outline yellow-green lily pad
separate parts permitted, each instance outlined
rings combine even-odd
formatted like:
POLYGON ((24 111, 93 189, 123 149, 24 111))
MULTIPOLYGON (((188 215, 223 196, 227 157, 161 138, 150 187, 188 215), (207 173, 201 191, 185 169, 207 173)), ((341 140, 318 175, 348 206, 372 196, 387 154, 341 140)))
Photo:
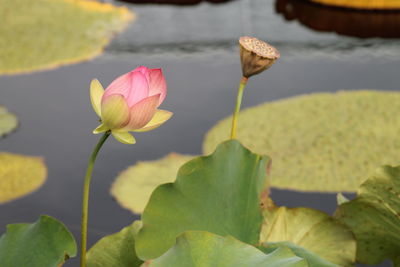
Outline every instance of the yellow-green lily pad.
MULTIPOLYGON (((237 138, 246 146, 256 153, 268 155, 272 158, 271 185, 277 188, 305 191, 340 192, 351 192, 356 191, 358 187, 375 168, 384 164, 399 165, 400 137, 400 93, 387 91, 342 91, 335 93, 319 93, 304 95, 263 104, 243 110, 239 116, 237 138)), ((220 122, 208 132, 203 145, 204 152, 208 153, 214 150, 217 144, 229 138, 231 123, 230 116, 220 122)))
POLYGON ((8 111, 5 107, 0 106, 0 137, 2 137, 6 135, 15 129, 18 125, 18 120, 16 116, 8 111))
POLYGON ((115 7, 110 4, 100 3, 96 1, 76 0, 34 0, 0 0, 0 12, 2 20, 0 28, 0 74, 11 74, 52 68, 61 65, 73 63, 92 58, 100 54, 103 48, 114 34, 122 30, 133 17, 130 11, 123 7, 115 7))
POLYGON ((170 154, 158 160, 150 161, 141 161, 123 171, 116 179, 111 188, 111 194, 115 197, 119 204, 135 213, 142 213, 152 193, 157 186, 165 183, 174 182, 179 169, 182 165, 193 158, 195 156, 187 155, 183 155, 175 153, 170 153, 170 154))
POLYGON ((0 204, 19 198, 36 190, 45 182, 47 175, 47 169, 42 158, 8 153, 0 152, 0 204))
POLYGON ((351 231, 339 222, 328 215, 320 211, 308 208, 296 208, 275 207, 264 210, 264 221, 260 237, 260 241, 268 246, 268 243, 283 242, 289 242, 314 253, 324 259, 340 266, 353 266, 356 255, 356 242, 351 231))

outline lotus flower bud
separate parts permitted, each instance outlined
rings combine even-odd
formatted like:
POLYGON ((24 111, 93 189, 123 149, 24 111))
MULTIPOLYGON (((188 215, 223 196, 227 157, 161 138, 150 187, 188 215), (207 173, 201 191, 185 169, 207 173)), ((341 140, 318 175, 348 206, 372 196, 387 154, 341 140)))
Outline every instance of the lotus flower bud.
POLYGON ((164 110, 158 109, 159 105, 164 101, 167 93, 167 85, 161 69, 149 69, 143 66, 137 68, 132 71, 121 76, 116 79, 104 90, 99 81, 95 79, 91 82, 90 91, 91 101, 93 108, 101 120, 102 124, 93 131, 95 134, 108 131, 111 131, 113 136, 122 143, 131 144, 135 143, 135 139, 128 131, 139 132, 149 131, 158 127, 166 121, 172 116, 171 112, 164 110))
POLYGON ((239 39, 240 49, 240 55, 241 59, 242 71, 244 77, 248 78, 261 72, 269 68, 280 56, 280 54, 277 49, 265 42, 253 37, 244 36, 239 39))

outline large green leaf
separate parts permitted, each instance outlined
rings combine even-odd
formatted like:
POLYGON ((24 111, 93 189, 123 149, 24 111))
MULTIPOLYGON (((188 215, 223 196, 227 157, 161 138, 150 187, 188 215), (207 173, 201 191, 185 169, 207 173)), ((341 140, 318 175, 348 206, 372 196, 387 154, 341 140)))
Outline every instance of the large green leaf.
POLYGON ((184 233, 177 238, 176 245, 170 249, 162 256, 149 262, 147 266, 152 267, 163 267, 167 266, 182 267, 204 267, 208 266, 219 267, 241 267, 245 266, 258 267, 308 267, 307 262, 303 259, 297 256, 288 248, 280 248, 269 254, 265 254, 253 246, 243 243, 231 237, 222 237, 208 232, 196 231, 189 231, 184 233))
POLYGON ((76 256, 77 250, 76 244, 72 235, 62 223, 55 219, 49 216, 43 215, 35 223, 29 224, 24 223, 16 224, 11 224, 7 226, 7 232, 0 237, 0 262, 2 267, 54 267, 61 266, 64 261, 70 257, 76 256))
POLYGON ((74 0, 12 0, 0 0, 0 12, 2 20, 0 27, 0 74, 9 74, 50 68, 69 63, 73 63, 94 57, 101 53, 103 48, 114 34, 124 28, 132 17, 131 13, 125 8, 118 8, 108 4, 100 3, 96 1, 74 0))
POLYGON ((121 173, 113 184, 111 190, 111 194, 116 198, 120 205, 130 210, 135 213, 142 213, 152 193, 156 187, 162 184, 174 181, 179 168, 185 163, 195 156, 183 155, 175 153, 172 153, 161 159, 153 161, 141 161, 130 167, 121 173))
MULTIPOLYGON (((264 246, 263 247, 259 247, 262 251, 266 253, 270 253, 280 248, 285 247, 290 248, 295 254, 296 255, 306 260, 308 264, 309 267, 341 267, 340 265, 334 264, 322 258, 318 255, 299 246, 292 244, 294 243, 288 242, 271 242, 273 243, 264 244, 264 246)), ((319 241, 322 242, 324 241, 319 241)))
MULTIPOLYGON (((356 191, 358 187, 374 169, 384 164, 400 164, 399 152, 400 148, 400 93, 396 92, 368 91, 344 91, 336 93, 319 93, 291 98, 263 104, 242 111, 239 117, 237 138, 253 151, 257 153, 269 155, 273 161, 271 176, 271 183, 272 187, 309 191, 324 191, 328 192, 345 191, 356 191)), ((217 124, 207 135, 203 146, 205 154, 211 152, 218 143, 228 138, 230 132, 231 118, 226 118, 217 124)))
POLYGON ((259 243, 259 236, 262 220, 262 216, 259 203, 260 195, 265 183, 267 158, 254 154, 245 148, 236 140, 223 142, 211 156, 199 157, 187 163, 180 168, 175 182, 159 186, 153 193, 142 215, 143 226, 136 237, 136 251, 139 257, 146 260, 155 258, 161 255, 174 245, 177 236, 188 230, 205 230, 223 236, 230 235, 241 241, 251 244, 259 243))
POLYGON ((89 251, 87 255, 87 267, 139 267, 143 262, 136 255, 135 250, 135 246, 134 237, 137 233, 141 226, 141 222, 136 220, 133 224, 122 229, 120 232, 104 237, 93 246, 89 251))
POLYGON ((17 127, 18 123, 17 117, 13 114, 8 111, 5 107, 0 106, 0 137, 1 137, 9 133, 15 129, 17 127))
POLYGON ((47 169, 42 158, 8 153, 0 152, 0 204, 19 198, 36 190, 45 182, 47 175, 47 169))
POLYGON ((343 266, 352 266, 355 261, 356 245, 352 232, 345 226, 333 218, 323 212, 308 208, 297 208, 273 207, 264 211, 264 222, 260 238, 262 242, 277 242, 288 241, 318 255, 328 261, 343 266))
POLYGON ((393 167, 385 166, 376 170, 374 174, 360 186, 357 197, 353 200, 346 202, 339 206, 336 216, 344 223, 350 227, 356 236, 357 244, 357 260, 367 264, 376 264, 387 258, 392 259, 400 267, 400 167, 393 167))

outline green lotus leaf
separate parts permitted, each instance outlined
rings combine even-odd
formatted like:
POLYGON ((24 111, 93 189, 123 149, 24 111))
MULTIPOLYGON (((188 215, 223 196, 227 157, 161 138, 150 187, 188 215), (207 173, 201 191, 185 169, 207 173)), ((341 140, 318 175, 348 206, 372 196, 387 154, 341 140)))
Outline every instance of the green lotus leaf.
POLYGON ((77 250, 76 243, 73 236, 63 224, 57 220, 49 216, 43 215, 36 222, 31 224, 21 223, 8 225, 6 233, 0 237, 0 260, 1 266, 8 267, 16 266, 21 267, 57 267, 62 265, 67 258, 76 256, 77 250))
POLYGON ((291 249, 295 255, 306 260, 307 260, 308 266, 311 267, 341 267, 341 266, 330 262, 322 258, 316 254, 302 247, 296 245, 290 242, 273 242, 269 243, 265 243, 264 246, 259 247, 260 250, 266 253, 270 253, 274 251, 279 248, 286 247, 291 249))
POLYGON ((181 167, 175 182, 161 185, 153 193, 142 215, 143 226, 135 239, 136 251, 139 258, 146 260, 159 257, 175 244, 176 238, 185 231, 192 230, 207 231, 223 236, 229 235, 245 243, 258 244, 262 220, 263 220, 259 203, 261 193, 266 182, 266 166, 268 158, 254 154, 245 148, 237 140, 231 140, 220 144, 214 153, 209 156, 195 158, 181 167))
MULTIPOLYGON (((400 93, 396 92, 368 91, 343 91, 335 93, 318 93, 300 96, 267 103, 243 110, 239 116, 237 138, 247 147, 257 153, 269 155, 273 161, 271 173, 271 185, 276 188, 291 189, 304 191, 343 192, 354 192, 370 173, 378 167, 385 164, 400 164, 399 152, 400 148, 399 134, 400 130, 400 93)), ((209 153, 222 141, 228 139, 231 125, 231 118, 226 118, 220 122, 208 132, 203 145, 204 153, 209 153)))
POLYGON ((178 170, 184 163, 194 158, 194 156, 177 154, 178 153, 172 153, 161 159, 153 161, 143 161, 139 162, 120 173, 111 188, 111 193, 121 206, 130 210, 135 213, 142 213, 149 199, 151 194, 157 186, 165 183, 172 182, 175 180, 178 170))
POLYGON ((75 0, 32 0, 0 0, 0 12, 2 19, 2 23, 0 27, 0 74, 11 74, 52 68, 60 65, 73 63, 92 58, 100 54, 103 48, 114 34, 122 30, 133 17, 127 9, 115 7, 110 4, 99 3, 95 1, 75 0))
POLYGON ((355 261, 356 249, 356 243, 352 232, 345 226, 333 218, 323 212, 308 208, 297 208, 273 207, 268 209, 264 210, 264 222, 260 237, 262 243, 281 242, 286 241, 303 248, 330 262, 334 263, 341 266, 352 266, 355 261))
POLYGON ((267 244, 266 243, 264 247, 259 247, 262 251, 266 253, 270 253, 280 248, 285 247, 290 248, 295 254, 296 255, 306 260, 308 264, 309 267, 341 267, 340 265, 334 264, 322 258, 316 254, 292 243, 290 242, 272 242, 267 244))
POLYGON ((19 198, 36 190, 45 182, 47 175, 47 169, 42 158, 8 153, 0 152, 0 204, 19 198))
POLYGON ((18 120, 16 116, 8 111, 5 107, 0 106, 0 137, 2 137, 14 130, 18 125, 18 120))
POLYGON ((110 235, 104 237, 100 240, 91 248, 87 254, 87 267, 139 267, 143 262, 136 256, 135 249, 135 244, 134 237, 137 233, 141 226, 141 222, 136 220, 133 224, 122 229, 120 232, 110 235))
POLYGON ((201 267, 205 266, 222 267, 241 267, 245 266, 260 267, 308 267, 307 261, 297 256, 288 248, 281 248, 277 249, 271 253, 267 254, 250 245, 241 242, 231 237, 223 237, 208 232, 196 231, 189 231, 184 233, 177 238, 176 244, 163 255, 156 259, 149 261, 147 266, 152 267, 163 267, 167 266, 182 267, 201 267))
POLYGON ((385 166, 377 169, 373 175, 361 185, 355 199, 340 205, 335 215, 342 222, 352 229, 355 235, 357 242, 357 261, 368 264, 377 264, 387 258, 391 258, 395 265, 400 267, 400 167, 395 167, 385 166))

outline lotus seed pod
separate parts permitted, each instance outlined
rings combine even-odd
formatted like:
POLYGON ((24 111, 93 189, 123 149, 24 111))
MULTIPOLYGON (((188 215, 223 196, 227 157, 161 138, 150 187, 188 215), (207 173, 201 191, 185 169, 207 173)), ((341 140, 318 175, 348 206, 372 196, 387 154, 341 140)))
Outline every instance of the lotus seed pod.
POLYGON ((265 42, 253 37, 244 36, 239 39, 240 49, 240 53, 242 69, 243 76, 247 78, 260 73, 269 68, 280 56, 279 51, 274 47, 265 42))

